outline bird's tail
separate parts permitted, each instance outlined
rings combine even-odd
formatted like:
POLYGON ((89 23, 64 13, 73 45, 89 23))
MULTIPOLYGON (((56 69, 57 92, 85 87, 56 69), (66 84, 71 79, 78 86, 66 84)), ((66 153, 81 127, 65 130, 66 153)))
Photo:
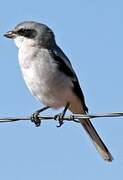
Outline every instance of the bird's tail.
POLYGON ((89 119, 84 119, 86 120, 81 119, 83 120, 80 120, 80 122, 91 139, 99 153, 100 153, 104 160, 111 161, 113 160, 113 158, 111 154, 108 149, 99 136, 94 127, 92 124, 89 119))

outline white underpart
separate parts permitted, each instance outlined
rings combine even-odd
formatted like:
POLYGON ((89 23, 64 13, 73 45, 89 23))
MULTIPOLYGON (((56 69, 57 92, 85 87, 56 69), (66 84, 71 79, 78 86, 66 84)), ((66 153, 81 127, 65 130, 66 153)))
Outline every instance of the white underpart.
POLYGON ((18 37, 14 40, 16 44, 19 49, 19 62, 22 72, 25 81, 28 87, 32 94, 47 106, 54 107, 52 108, 57 108, 65 106, 67 103, 71 101, 71 105, 73 104, 75 110, 80 111, 80 103, 78 103, 78 99, 74 94, 72 90, 72 86, 73 86, 71 79, 68 77, 57 68, 57 65, 49 54, 47 49, 40 49, 36 46, 34 45, 34 41, 23 37, 18 37))

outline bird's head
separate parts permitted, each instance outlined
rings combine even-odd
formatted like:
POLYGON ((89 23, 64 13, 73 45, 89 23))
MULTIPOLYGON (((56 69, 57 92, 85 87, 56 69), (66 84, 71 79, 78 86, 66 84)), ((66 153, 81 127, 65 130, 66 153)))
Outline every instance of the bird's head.
POLYGON ((30 46, 37 46, 45 48, 50 48, 54 45, 55 41, 54 35, 51 29, 47 26, 43 24, 37 22, 31 21, 26 21, 19 24, 12 30, 7 32, 4 36, 11 39, 14 39, 15 42, 18 48, 19 48, 23 45, 30 46))

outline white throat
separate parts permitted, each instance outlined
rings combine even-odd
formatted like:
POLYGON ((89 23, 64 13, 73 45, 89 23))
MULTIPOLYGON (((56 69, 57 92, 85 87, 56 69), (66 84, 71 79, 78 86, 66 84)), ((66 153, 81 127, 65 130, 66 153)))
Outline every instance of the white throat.
POLYGON ((17 36, 14 40, 17 47, 20 48, 23 46, 27 47, 34 46, 34 44, 35 44, 33 39, 29 39, 25 37, 21 36, 17 36))

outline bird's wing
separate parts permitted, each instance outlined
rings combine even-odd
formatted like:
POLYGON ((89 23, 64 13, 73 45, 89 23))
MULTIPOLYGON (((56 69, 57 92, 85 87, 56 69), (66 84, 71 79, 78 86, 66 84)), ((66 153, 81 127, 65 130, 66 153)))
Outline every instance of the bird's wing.
POLYGON ((88 112, 88 109, 85 103, 85 101, 83 93, 80 87, 78 79, 75 73, 69 60, 67 57, 59 47, 58 46, 52 50, 51 54, 53 57, 55 61, 56 64, 57 62, 59 70, 63 72, 65 74, 71 78, 73 85, 73 91, 79 99, 80 99, 85 112, 88 112))
MULTIPOLYGON (((88 112, 88 109, 85 103, 84 96, 80 87, 79 82, 75 73, 69 60, 63 52, 58 46, 57 48, 52 51, 51 54, 53 57, 55 61, 56 64, 57 62, 60 71, 62 71, 65 75, 70 77, 73 83, 73 90, 74 92, 81 101, 83 108, 83 110, 85 113, 88 112)), ((113 158, 111 154, 105 145, 96 131, 96 130, 92 124, 89 119, 85 119, 87 120, 80 120, 80 122, 84 128, 87 133, 94 144, 96 148, 105 160, 110 161, 112 161, 113 158)))

